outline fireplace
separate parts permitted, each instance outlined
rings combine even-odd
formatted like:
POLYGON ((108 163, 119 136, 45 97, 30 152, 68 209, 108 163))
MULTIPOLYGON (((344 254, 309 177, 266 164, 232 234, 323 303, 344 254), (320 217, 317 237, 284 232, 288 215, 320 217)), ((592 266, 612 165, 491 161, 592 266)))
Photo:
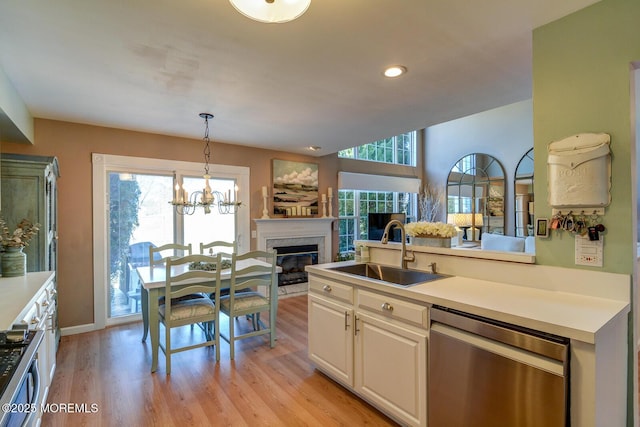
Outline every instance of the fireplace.
POLYGON ((277 260, 277 265, 280 266, 282 271, 278 275, 278 286, 284 286, 307 282, 307 274, 305 270, 306 265, 318 264, 318 245, 294 245, 288 246, 273 247, 278 252, 277 260))
MULTIPOLYGON (((262 250, 276 249, 278 253, 278 264, 282 270, 303 270, 303 265, 331 262, 332 242, 331 244, 332 225, 336 218, 281 218, 255 219, 256 226, 257 249, 262 250)), ((306 292, 307 286, 307 276, 303 271, 291 271, 288 276, 280 277, 278 290, 279 296, 292 294, 298 292, 306 292)))

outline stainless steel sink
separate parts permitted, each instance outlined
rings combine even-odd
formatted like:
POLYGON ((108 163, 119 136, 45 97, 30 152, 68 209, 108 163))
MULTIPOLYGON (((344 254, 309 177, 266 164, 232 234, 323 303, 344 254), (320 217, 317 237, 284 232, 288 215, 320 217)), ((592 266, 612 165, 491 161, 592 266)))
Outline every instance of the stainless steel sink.
POLYGON ((439 274, 435 274, 414 270, 406 269, 370 263, 364 263, 345 266, 329 268, 329 270, 337 271, 362 277, 388 282, 395 285, 408 287, 420 283, 444 278, 449 276, 439 274))

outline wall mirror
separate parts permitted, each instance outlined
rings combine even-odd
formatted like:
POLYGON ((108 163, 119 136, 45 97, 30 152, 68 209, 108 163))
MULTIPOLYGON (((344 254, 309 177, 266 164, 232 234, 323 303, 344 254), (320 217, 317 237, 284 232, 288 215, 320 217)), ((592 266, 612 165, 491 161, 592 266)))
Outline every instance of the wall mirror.
POLYGON ((465 156, 456 162, 449 173, 447 183, 447 222, 454 224, 465 231, 465 239, 469 242, 476 242, 480 240, 483 233, 504 234, 505 223, 504 218, 504 202, 505 174, 504 169, 498 160, 492 156, 480 153, 474 153, 465 156))
POLYGON ((533 189, 534 177, 534 160, 533 147, 520 159, 517 165, 514 178, 515 224, 515 237, 521 237, 534 236, 534 225, 534 193, 533 189))

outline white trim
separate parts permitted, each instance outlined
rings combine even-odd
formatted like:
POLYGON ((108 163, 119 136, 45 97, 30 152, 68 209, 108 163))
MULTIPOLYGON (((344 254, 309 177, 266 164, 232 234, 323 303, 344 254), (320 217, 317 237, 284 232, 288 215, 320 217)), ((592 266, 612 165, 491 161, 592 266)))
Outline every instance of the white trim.
POLYGON ((256 223, 257 239, 257 250, 268 250, 268 240, 279 239, 308 239, 312 237, 318 237, 324 239, 323 252, 321 255, 322 262, 332 262, 332 223, 336 218, 276 218, 272 219, 253 219, 256 223))
POLYGON ((93 324, 88 324, 69 327, 61 328, 61 335, 64 336, 72 335, 94 331, 101 328, 97 327, 95 323, 91 323, 93 324))
MULTIPOLYGON (((108 325, 123 323, 115 319, 107 321, 107 315, 108 291, 105 283, 107 279, 108 251, 106 246, 108 241, 107 234, 106 214, 108 210, 108 183, 106 179, 106 171, 120 171, 161 174, 184 176, 200 176, 203 171, 201 163, 103 154, 97 153, 92 153, 93 189, 93 255, 94 274, 93 278, 94 300, 94 329, 102 329, 108 325)), ((238 209, 237 218, 237 238, 239 254, 248 251, 250 247, 250 234, 244 231, 250 230, 250 167, 211 164, 210 169, 214 171, 213 176, 223 178, 234 179, 238 186, 240 194, 244 194, 242 206, 238 209)))

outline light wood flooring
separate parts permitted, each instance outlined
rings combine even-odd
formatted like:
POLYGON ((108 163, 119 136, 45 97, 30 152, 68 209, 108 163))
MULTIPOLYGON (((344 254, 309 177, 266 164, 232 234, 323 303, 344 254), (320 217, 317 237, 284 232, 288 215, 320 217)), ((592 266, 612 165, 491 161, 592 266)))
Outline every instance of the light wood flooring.
MULTIPOLYGON (((49 403, 95 404, 96 413, 47 413, 42 417, 43 426, 233 426, 392 426, 396 424, 372 407, 314 369, 307 356, 307 296, 303 295, 280 300, 278 312, 278 340, 275 349, 270 349, 266 337, 256 337, 236 343, 236 361, 229 361, 228 343, 221 343, 221 360, 217 365, 213 348, 199 348, 172 356, 172 374, 165 375, 164 356, 160 351, 158 372, 150 374, 151 353, 149 340, 141 344, 141 322, 112 327, 100 331, 63 337, 57 355, 57 369, 48 399, 49 403)), ((193 332, 186 326, 178 339, 201 333, 197 327, 193 332)), ((243 318, 237 322, 245 328, 250 324, 243 318)), ((227 329, 227 322, 221 322, 221 328, 227 329)))

